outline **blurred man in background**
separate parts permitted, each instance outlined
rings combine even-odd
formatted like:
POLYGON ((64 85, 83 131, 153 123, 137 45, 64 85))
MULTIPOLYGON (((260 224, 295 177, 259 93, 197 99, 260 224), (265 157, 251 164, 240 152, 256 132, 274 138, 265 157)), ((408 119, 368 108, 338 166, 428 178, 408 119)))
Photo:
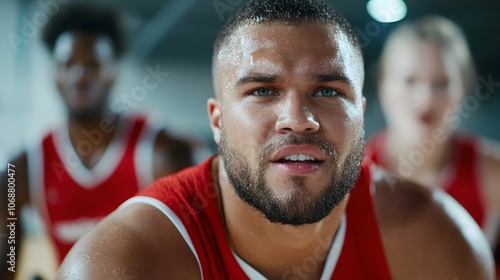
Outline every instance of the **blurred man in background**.
POLYGON ((500 207, 500 146, 496 143, 455 131, 463 119, 478 109, 479 102, 484 101, 490 93, 484 86, 477 84, 473 61, 465 37, 459 27, 449 20, 438 16, 430 16, 413 22, 405 23, 395 29, 388 39, 382 54, 378 83, 380 101, 387 121, 387 129, 376 133, 368 142, 366 155, 380 165, 402 176, 427 186, 435 186, 447 192, 464 207, 481 227, 488 238, 493 248, 497 245, 500 207))
MULTIPOLYGON (((153 125, 145 117, 132 115, 118 114, 110 109, 109 97, 116 78, 118 60, 124 51, 124 38, 119 16, 115 11, 100 7, 81 5, 66 8, 50 19, 43 31, 43 38, 56 64, 56 83, 67 110, 67 118, 65 124, 51 130, 40 139, 34 139, 24 152, 11 162, 15 167, 16 191, 16 207, 19 211, 24 205, 33 204, 43 218, 56 251, 59 263, 77 240, 91 229, 103 218, 124 201, 157 178, 177 171, 192 164, 191 148, 188 144, 169 135, 160 128, 153 125)), ((9 245, 2 240, 0 261, 3 273, 9 279, 15 275, 4 268, 9 245)), ((157 69, 144 78, 143 82, 149 85, 156 83, 155 79, 161 78, 164 73, 157 69)), ((7 174, 1 174, 1 202, 7 201, 7 174)), ((23 232, 17 226, 16 249, 19 250, 23 232)), ((0 213, 1 220, 5 221, 7 213, 4 207, 0 213)), ((3 226, 2 233, 8 230, 3 226)))

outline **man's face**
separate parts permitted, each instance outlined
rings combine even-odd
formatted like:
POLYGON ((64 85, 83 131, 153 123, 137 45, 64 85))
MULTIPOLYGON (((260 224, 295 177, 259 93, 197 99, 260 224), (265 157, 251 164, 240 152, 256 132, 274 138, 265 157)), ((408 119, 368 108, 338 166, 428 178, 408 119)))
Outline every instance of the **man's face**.
POLYGON ((80 33, 65 33, 60 36, 56 42, 53 54, 57 64, 57 86, 71 115, 78 119, 87 119, 99 116, 106 107, 108 95, 114 83, 115 75, 115 60, 112 45, 110 41, 107 37, 94 34, 80 33))
POLYGON ((327 24, 308 23, 300 25, 291 25, 277 23, 245 25, 239 28, 232 34, 214 62, 214 83, 217 99, 210 99, 208 108, 212 129, 229 179, 240 198, 261 212, 271 222, 298 225, 317 222, 326 216, 345 196, 356 181, 363 152, 363 119, 364 101, 361 94, 364 75, 362 57, 349 42, 344 34, 327 24))

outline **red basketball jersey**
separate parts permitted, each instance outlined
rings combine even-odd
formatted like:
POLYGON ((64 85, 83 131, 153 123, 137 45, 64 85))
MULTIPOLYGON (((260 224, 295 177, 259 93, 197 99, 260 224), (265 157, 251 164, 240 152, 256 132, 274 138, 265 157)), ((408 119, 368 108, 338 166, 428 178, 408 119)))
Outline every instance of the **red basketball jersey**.
MULTIPOLYGON (((443 185, 440 187, 461 204, 469 213, 480 226, 484 229, 486 212, 485 204, 482 197, 479 181, 478 162, 478 140, 470 136, 455 134, 452 139, 452 158, 450 161, 451 165, 446 170, 447 174, 443 185)), ((387 167, 387 160, 385 159, 386 151, 386 131, 381 131, 374 134, 367 143, 366 152, 366 158, 383 167, 387 167)))
POLYGON ((95 130, 88 132, 89 140, 82 141, 74 148, 70 141, 67 128, 53 130, 44 137, 38 145, 31 145, 28 150, 28 163, 32 200, 35 204, 44 221, 48 232, 54 244, 60 263, 76 241, 95 226, 99 220, 112 212, 123 202, 134 195, 143 187, 152 182, 152 157, 155 136, 157 131, 148 126, 144 118, 135 117, 120 120, 112 140, 98 164, 90 169, 83 165, 76 154, 75 149, 84 153, 95 147, 100 139, 99 134, 107 132, 95 130))
MULTIPOLYGON (((214 183, 211 178, 211 165, 212 157, 201 164, 187 169, 179 173, 163 178, 125 203, 124 206, 134 203, 147 203, 157 208, 165 214, 177 228, 192 251, 198 262, 203 279, 265 279, 262 275, 241 259, 232 251, 226 239, 224 226, 220 215, 214 183)), ((347 209, 328 255, 321 279, 348 279, 353 280, 360 279, 390 279, 390 274, 375 215, 370 189, 371 184, 369 166, 363 165, 359 179, 352 191, 348 204, 347 209)), ((307 272, 311 267, 304 263, 303 269, 307 272)), ((289 271, 291 279, 295 279, 292 271, 289 271)))

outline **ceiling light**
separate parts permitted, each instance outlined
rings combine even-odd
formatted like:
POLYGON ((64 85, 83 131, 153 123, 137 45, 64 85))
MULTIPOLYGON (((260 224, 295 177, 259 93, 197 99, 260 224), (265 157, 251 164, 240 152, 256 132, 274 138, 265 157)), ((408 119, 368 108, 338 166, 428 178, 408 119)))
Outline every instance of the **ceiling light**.
POLYGON ((367 2, 367 10, 371 17, 375 19, 376 21, 386 23, 399 21, 405 17, 407 13, 407 7, 404 1, 400 0, 371 0, 367 2))

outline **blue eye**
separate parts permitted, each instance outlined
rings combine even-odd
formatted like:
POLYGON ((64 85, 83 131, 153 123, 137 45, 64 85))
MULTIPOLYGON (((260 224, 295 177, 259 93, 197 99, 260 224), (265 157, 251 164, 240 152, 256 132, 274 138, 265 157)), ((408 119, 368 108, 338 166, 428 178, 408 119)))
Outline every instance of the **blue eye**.
POLYGON ((270 90, 272 89, 266 88, 259 88, 257 89, 252 92, 254 95, 261 96, 268 96, 274 94, 274 91, 270 90))
POLYGON ((339 93, 335 90, 330 88, 321 88, 316 94, 317 96, 330 97, 337 95, 339 93))

